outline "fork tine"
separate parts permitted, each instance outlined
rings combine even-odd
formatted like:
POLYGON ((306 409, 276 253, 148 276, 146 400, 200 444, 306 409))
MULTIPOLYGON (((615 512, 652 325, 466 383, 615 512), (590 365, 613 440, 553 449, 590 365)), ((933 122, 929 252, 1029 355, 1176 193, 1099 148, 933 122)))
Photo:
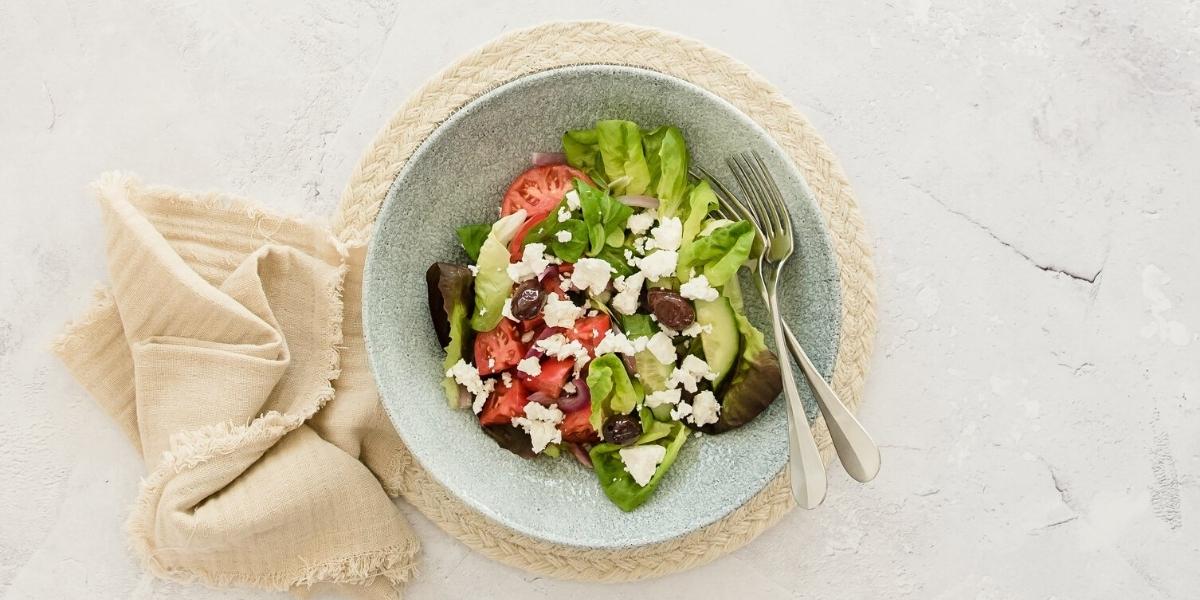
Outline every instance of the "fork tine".
POLYGON ((774 209, 774 213, 786 236, 792 237, 792 226, 789 212, 774 177, 770 174, 762 157, 757 151, 752 151, 755 166, 763 181, 774 209))
POLYGON ((736 213, 736 217, 730 220, 746 220, 756 229, 756 233, 765 239, 765 235, 761 226, 758 221, 744 203, 728 188, 723 183, 702 167, 696 167, 713 186, 719 198, 722 202, 722 206, 728 205, 732 212, 736 213))
POLYGON ((738 170, 742 173, 748 188, 747 193, 753 205, 759 220, 765 227, 769 228, 772 236, 778 234, 778 225, 775 221, 774 216, 766 201, 767 193, 745 154, 735 155, 734 160, 738 166, 738 170))

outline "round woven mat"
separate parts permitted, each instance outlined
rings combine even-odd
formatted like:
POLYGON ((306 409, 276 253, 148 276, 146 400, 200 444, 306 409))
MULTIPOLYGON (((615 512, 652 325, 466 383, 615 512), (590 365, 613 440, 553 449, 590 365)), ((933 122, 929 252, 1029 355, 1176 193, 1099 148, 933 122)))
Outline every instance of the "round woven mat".
MULTIPOLYGON (((870 249, 854 196, 837 160, 801 113, 764 79, 739 62, 696 41, 654 29, 606 22, 569 22, 548 24, 507 34, 456 62, 422 86, 392 117, 362 158, 343 196, 334 223, 334 230, 347 245, 367 244, 376 217, 392 183, 414 151, 436 127, 464 105, 488 91, 524 75, 568 65, 587 64, 627 65, 654 70, 692 82, 726 99, 760 125, 788 152, 814 193, 830 231, 839 266, 842 301, 841 337, 831 385, 853 412, 858 408, 875 332, 875 296, 870 249)), ((743 546, 781 518, 794 506, 784 471, 751 500, 721 520, 680 538, 648 546, 618 550, 585 550, 552 544, 517 534, 470 509, 429 476, 410 455, 397 457, 397 492, 441 528, 470 547, 498 561, 549 577, 598 581, 623 581, 654 577, 698 566, 743 546)), ((828 462, 834 453, 826 425, 820 417, 811 427, 824 459, 828 462)))

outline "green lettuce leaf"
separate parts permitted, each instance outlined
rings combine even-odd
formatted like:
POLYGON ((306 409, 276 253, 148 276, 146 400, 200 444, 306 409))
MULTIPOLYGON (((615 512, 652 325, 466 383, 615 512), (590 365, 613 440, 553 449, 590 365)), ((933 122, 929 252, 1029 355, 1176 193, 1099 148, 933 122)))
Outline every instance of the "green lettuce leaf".
POLYGON ((456 233, 464 250, 473 262, 478 261, 480 250, 491 230, 491 224, 472 224, 458 228, 456 233))
POLYGON ((591 415, 589 420, 596 431, 601 431, 605 419, 614 414, 627 414, 633 411, 641 397, 637 392, 632 383, 621 359, 613 352, 596 357, 589 365, 589 372, 586 380, 591 396, 591 415))
POLYGON ((682 240, 681 248, 686 248, 698 235, 708 214, 719 206, 719 200, 706 181, 702 181, 689 191, 687 199, 687 215, 683 223, 682 240))
POLYGON ((682 279, 688 278, 692 269, 702 272, 712 286, 721 286, 733 279, 741 265, 748 259, 754 240, 753 226, 747 221, 739 221, 717 229, 708 235, 694 240, 682 247, 679 257, 676 275, 682 279))
POLYGON ((596 129, 585 129, 568 131, 563 135, 562 143, 567 162, 571 166, 583 171, 595 181, 600 182, 607 181, 603 168, 598 140, 598 135, 596 129))
POLYGON ((661 219, 677 215, 687 194, 689 156, 682 133, 676 126, 661 126, 643 134, 644 153, 651 177, 650 193, 660 200, 658 212, 661 219))
POLYGON ((624 230, 627 222, 633 211, 630 207, 618 201, 606 192, 577 179, 575 183, 580 199, 583 221, 588 235, 589 245, 586 253, 590 256, 597 256, 607 247, 620 247, 624 242, 624 230), (617 242, 609 245, 610 241, 617 242))
MULTIPOLYGON (((434 263, 426 272, 428 300, 435 332, 446 353, 443 369, 448 370, 464 356, 471 343, 471 332, 468 326, 468 317, 471 313, 473 300, 473 277, 466 266, 447 263, 434 263)), ((448 377, 442 382, 449 406, 458 408, 459 398, 458 386, 453 379, 448 377)))
POLYGON ((666 450, 663 461, 658 465, 653 476, 646 486, 639 486, 625 469, 619 453, 624 446, 613 444, 603 443, 593 447, 589 453, 599 482, 607 497, 623 511, 629 512, 641 505, 653 494, 662 478, 672 465, 689 434, 689 429, 680 423, 668 424, 655 422, 648 433, 644 433, 636 444, 650 443, 664 446, 666 450))
POLYGON ((493 224, 488 236, 481 247, 477 264, 478 271, 475 280, 475 309, 471 319, 471 327, 476 331, 489 331, 495 328, 503 316, 502 312, 504 303, 511 294, 514 283, 506 272, 510 256, 507 245, 525 220, 525 210, 520 210, 515 213, 501 218, 493 224))
POLYGON ((596 122, 595 127, 604 173, 613 193, 618 195, 627 194, 639 195, 646 193, 650 185, 650 174, 642 146, 641 130, 635 122, 618 120, 605 120, 596 122))

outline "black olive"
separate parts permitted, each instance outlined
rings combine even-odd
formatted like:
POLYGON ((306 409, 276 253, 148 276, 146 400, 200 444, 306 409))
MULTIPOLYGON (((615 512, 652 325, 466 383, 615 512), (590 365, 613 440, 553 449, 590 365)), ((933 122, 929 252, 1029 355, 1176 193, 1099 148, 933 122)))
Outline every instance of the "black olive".
POLYGON ((691 303, 676 292, 667 289, 655 288, 647 291, 647 302, 658 321, 664 325, 677 331, 685 329, 695 321, 695 311, 691 303))
POLYGON ((643 433, 639 419, 629 415, 613 415, 606 420, 603 426, 603 437, 606 442, 622 445, 629 445, 636 441, 643 433))
POLYGON ((518 286, 511 304, 511 312, 516 319, 525 320, 534 319, 540 311, 545 301, 545 294, 539 282, 535 279, 531 279, 518 286))

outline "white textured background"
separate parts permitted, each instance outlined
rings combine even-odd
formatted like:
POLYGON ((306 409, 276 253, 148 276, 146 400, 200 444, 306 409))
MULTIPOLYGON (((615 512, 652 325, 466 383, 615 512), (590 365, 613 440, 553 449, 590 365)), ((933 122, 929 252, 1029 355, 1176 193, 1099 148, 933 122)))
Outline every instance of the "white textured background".
POLYGON ((62 323, 85 307, 90 289, 105 277, 98 215, 83 189, 103 169, 131 169, 151 182, 243 193, 279 211, 329 213, 362 148, 412 89, 458 56, 507 30, 555 18, 604 18, 665 27, 703 40, 751 64, 803 109, 839 156, 856 189, 877 251, 880 327, 863 417, 884 447, 884 469, 875 483, 860 487, 834 467, 829 500, 819 511, 794 513, 751 545, 703 569, 646 583, 605 587, 541 579, 489 562, 446 536, 408 509, 425 543, 421 577, 407 589, 410 598, 648 597, 863 598, 1191 598, 1200 590, 1200 18, 1196 1, 1112 2, 838 2, 660 2, 436 2, 401 8, 382 2, 155 2, 3 0, 0 4, 0 477, 0 592, 10 598, 285 598, 245 590, 219 591, 159 582, 142 573, 124 547, 120 527, 144 469, 134 451, 45 349, 62 323))

